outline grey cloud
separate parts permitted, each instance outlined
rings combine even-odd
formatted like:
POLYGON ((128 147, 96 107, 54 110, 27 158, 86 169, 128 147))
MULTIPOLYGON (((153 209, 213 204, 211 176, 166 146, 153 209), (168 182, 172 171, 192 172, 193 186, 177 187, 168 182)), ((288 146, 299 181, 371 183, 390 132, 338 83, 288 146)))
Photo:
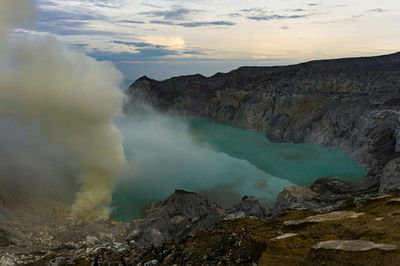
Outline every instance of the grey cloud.
POLYGON ((144 21, 130 20, 120 20, 116 22, 124 23, 137 24, 145 24, 145 23, 144 21))
POLYGON ((172 9, 168 10, 158 11, 142 12, 141 14, 153 17, 162 17, 163 19, 170 20, 181 20, 187 18, 189 14, 195 13, 199 12, 199 10, 191 9, 175 6, 172 9))
POLYGON ((210 26, 231 26, 235 25, 235 23, 227 21, 214 21, 210 22, 188 22, 176 24, 179 26, 188 27, 193 27, 210 26))
POLYGON ((97 14, 90 10, 83 10, 79 12, 75 12, 62 10, 58 9, 49 9, 41 6, 38 10, 38 15, 39 21, 43 21, 47 22, 51 21, 68 20, 106 20, 107 18, 101 15, 97 14))
POLYGON ((74 36, 87 35, 101 35, 112 36, 117 34, 111 31, 92 29, 87 29, 86 24, 88 23, 84 21, 69 21, 59 20, 61 21, 45 22, 39 22, 32 26, 25 28, 34 30, 40 32, 49 32, 54 34, 74 36))
POLYGON ((294 19, 305 18, 308 16, 304 15, 288 15, 290 16, 284 15, 279 15, 273 14, 275 15, 264 15, 248 16, 247 18, 251 20, 264 21, 274 20, 289 19, 294 19))
POLYGON ((377 8, 369 10, 369 12, 381 13, 385 12, 389 11, 388 10, 380 8, 377 8))
POLYGON ((364 17, 365 16, 361 14, 359 15, 353 15, 353 16, 341 19, 325 21, 317 21, 313 23, 326 24, 342 23, 345 22, 354 21, 362 17, 364 17))
POLYGON ((231 17, 241 17, 242 15, 240 13, 236 12, 237 13, 233 13, 227 14, 231 17))
POLYGON ((204 51, 196 50, 186 50, 182 53, 184 54, 191 55, 206 55, 208 54, 204 51))
POLYGON ((186 27, 192 28, 193 27, 212 26, 232 26, 236 24, 234 22, 226 21, 209 21, 189 22, 184 22, 178 23, 170 21, 157 20, 153 20, 149 23, 156 24, 170 25, 186 27))
POLYGON ((240 12, 247 12, 245 13, 254 12, 263 12, 265 11, 261 8, 250 8, 248 9, 241 9, 240 12))
POLYGON ((171 25, 177 25, 177 24, 171 21, 157 20, 151 20, 150 23, 152 24, 156 24, 171 25))
POLYGON ((177 50, 167 49, 159 49, 155 48, 145 49, 138 49, 137 53, 123 52, 115 53, 103 51, 94 51, 88 54, 100 61, 111 61, 115 62, 128 61, 149 61, 159 58, 157 59, 170 55, 179 55, 179 52, 177 50))
POLYGON ((76 43, 74 44, 70 44, 71 47, 78 47, 79 48, 83 47, 87 47, 90 45, 86 43, 76 43))
POLYGON ((40 32, 48 32, 61 35, 93 35, 97 34, 108 35, 112 35, 116 33, 110 31, 93 29, 88 29, 87 25, 90 21, 103 20, 107 21, 107 17, 97 14, 89 9, 83 9, 79 11, 62 10, 52 1, 35 0, 38 7, 38 18, 35 24, 25 27, 28 29, 40 32))
POLYGON ((167 48, 167 46, 161 45, 154 45, 149 43, 143 42, 139 42, 121 41, 111 41, 114 43, 119 44, 123 44, 129 46, 133 46, 139 48, 148 48, 150 47, 160 49, 167 48))
POLYGON ((228 14, 231 16, 243 16, 247 18, 247 19, 259 21, 279 20, 286 19, 296 19, 305 18, 311 16, 310 14, 300 14, 297 12, 306 12, 307 10, 300 8, 289 9, 285 10, 290 14, 274 14, 273 12, 266 10, 262 8, 250 8, 246 9, 242 9, 240 10, 236 13, 228 14), (291 12, 292 14, 289 13, 291 12))

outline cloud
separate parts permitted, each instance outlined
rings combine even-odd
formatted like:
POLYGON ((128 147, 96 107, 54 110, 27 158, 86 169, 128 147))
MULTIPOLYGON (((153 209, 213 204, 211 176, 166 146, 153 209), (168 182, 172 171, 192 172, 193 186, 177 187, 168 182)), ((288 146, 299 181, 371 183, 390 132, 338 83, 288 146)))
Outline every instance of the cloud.
POLYGON ((80 48, 84 48, 89 46, 89 44, 85 43, 73 43, 75 44, 70 44, 70 47, 80 48))
POLYGON ((112 31, 93 27, 91 23, 98 21, 109 21, 106 16, 99 14, 88 8, 74 9, 62 9, 62 7, 56 5, 52 2, 46 1, 40 1, 38 7, 38 18, 36 22, 25 29, 33 30, 39 32, 46 32, 54 34, 69 36, 76 35, 76 36, 85 35, 103 35, 110 36, 116 33, 112 31))
POLYGON ((141 12, 140 14, 146 15, 152 17, 161 17, 166 20, 181 20, 185 19, 191 14, 201 12, 198 10, 185 8, 177 6, 173 6, 172 9, 168 10, 159 11, 141 12))
POLYGON ((377 8, 369 10, 369 12, 381 13, 385 12, 389 11, 388 10, 380 8, 377 8))
POLYGON ((236 12, 234 13, 227 14, 229 15, 227 16, 234 17, 241 17, 242 15, 240 13, 236 12))
POLYGON ((171 25, 176 26, 187 27, 191 28, 195 27, 214 26, 232 26, 236 25, 236 23, 228 21, 204 21, 188 22, 184 22, 178 23, 170 21, 157 20, 153 20, 149 23, 156 24, 171 25))
POLYGON ((120 21, 116 21, 122 23, 137 24, 145 24, 145 23, 144 21, 130 20, 118 20, 120 21))
POLYGON ((88 9, 84 9, 71 11, 63 10, 57 7, 52 7, 39 5, 38 14, 39 21, 44 21, 48 22, 50 21, 69 20, 67 21, 76 20, 102 20, 106 19, 106 17, 102 15, 92 12, 92 10, 88 9))
POLYGON ((183 51, 183 54, 190 55, 206 55, 208 54, 204 51, 198 50, 187 50, 183 51))
POLYGON ((266 12, 261 8, 251 8, 247 9, 241 9, 240 12, 244 12, 246 13, 253 12, 266 12))
POLYGON ((139 42, 121 41, 112 41, 113 43, 127 45, 127 46, 131 46, 141 48, 148 48, 150 47, 160 49, 167 48, 167 46, 163 45, 156 45, 149 43, 143 42, 139 42))
POLYGON ((252 16, 248 16, 247 19, 261 21, 279 20, 284 19, 294 19, 305 18, 308 16, 306 15, 279 15, 273 14, 275 15, 270 15, 252 16))
POLYGON ((232 26, 236 24, 236 23, 231 22, 227 21, 213 21, 209 22, 188 22, 176 24, 179 26, 188 27, 193 27, 210 26, 232 26))
MULTIPOLYGON (((207 51, 195 48, 179 50, 181 49, 174 49, 170 47, 158 45, 154 45, 146 43, 143 43, 127 42, 131 46, 136 47, 135 52, 117 52, 95 51, 89 53, 89 55, 101 61, 126 62, 127 61, 148 61, 164 59, 166 58, 171 59, 169 56, 190 55, 207 55, 207 51)), ((125 43, 125 42, 113 41, 119 43, 125 43)))
POLYGON ((122 62, 123 61, 147 61, 168 56, 174 55, 178 55, 180 54, 178 50, 169 49, 161 48, 141 48, 137 49, 135 53, 131 52, 116 52, 98 51, 94 51, 88 54, 92 57, 96 58, 97 60, 104 61, 122 62))
POLYGON ((159 19, 151 20, 150 23, 153 24, 166 25, 186 27, 191 28, 195 27, 214 26, 232 26, 236 24, 234 22, 226 21, 196 21, 190 20, 190 15, 200 12, 202 12, 202 10, 193 9, 185 8, 178 6, 173 6, 172 9, 159 11, 159 10, 147 12, 143 12, 139 13, 150 17, 160 17, 163 19, 159 19))
POLYGON ((350 17, 340 19, 325 21, 319 21, 313 23, 326 24, 333 24, 338 23, 349 22, 354 21, 365 16, 366 15, 360 14, 358 15, 354 15, 350 17))
MULTIPOLYGON (((263 21, 277 20, 290 19, 296 19, 305 18, 311 16, 310 14, 298 14, 298 12, 304 12, 308 10, 306 10, 301 8, 291 9, 287 9, 284 11, 289 12, 293 13, 291 14, 277 14, 271 11, 267 10, 263 8, 260 8, 256 7, 258 8, 254 8, 242 9, 240 10, 236 13, 232 13, 234 18, 236 16, 241 16, 245 17, 250 20, 263 21)), ((228 15, 232 16, 231 14, 228 15)))

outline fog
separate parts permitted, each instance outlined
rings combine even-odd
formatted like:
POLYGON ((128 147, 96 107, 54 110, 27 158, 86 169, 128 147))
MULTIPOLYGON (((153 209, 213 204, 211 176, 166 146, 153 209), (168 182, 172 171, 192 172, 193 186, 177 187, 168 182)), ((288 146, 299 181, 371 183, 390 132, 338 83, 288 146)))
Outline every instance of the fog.
MULTIPOLYGON (((119 88, 122 76, 111 63, 104 62, 100 63, 82 53, 77 53, 69 50, 62 44, 50 36, 38 38, 30 38, 12 35, 12 27, 31 22, 35 14, 32 2, 27 0, 1 0, 0 5, 0 81, 0 121, 5 132, 11 132, 3 121, 9 120, 25 125, 35 125, 34 135, 39 135, 49 143, 59 146, 77 162, 77 174, 74 179, 80 186, 71 209, 71 217, 86 220, 99 220, 108 218, 112 192, 115 184, 115 180, 125 163, 121 135, 114 123, 115 118, 121 113, 124 97, 119 88)), ((1 167, 2 179, 21 178, 21 175, 11 176, 12 172, 7 165, 28 164, 45 156, 53 158, 59 157, 57 152, 51 153, 46 150, 37 149, 35 152, 25 153, 16 145, 12 153, 21 155, 11 157, 3 154, 7 160, 15 160, 1 167)), ((37 176, 48 176, 48 166, 40 160, 33 166, 37 176)), ((32 176, 28 174, 22 178, 31 183, 32 176)), ((31 129, 26 127, 22 129, 30 136, 31 129)), ((53 178, 60 179, 56 173, 53 178)))
POLYGON ((251 194, 259 197, 264 204, 271 203, 283 186, 292 185, 290 182, 276 178, 258 169, 246 160, 237 159, 217 150, 200 141, 196 135, 191 132, 186 119, 156 113, 148 108, 145 113, 127 115, 118 122, 118 126, 123 134, 124 138, 124 147, 128 162, 127 168, 117 186, 113 200, 113 216, 118 219, 127 220, 138 217, 141 211, 149 202, 163 199, 173 193, 175 189, 181 189, 204 193, 224 207, 229 207, 238 202, 245 195, 251 194))

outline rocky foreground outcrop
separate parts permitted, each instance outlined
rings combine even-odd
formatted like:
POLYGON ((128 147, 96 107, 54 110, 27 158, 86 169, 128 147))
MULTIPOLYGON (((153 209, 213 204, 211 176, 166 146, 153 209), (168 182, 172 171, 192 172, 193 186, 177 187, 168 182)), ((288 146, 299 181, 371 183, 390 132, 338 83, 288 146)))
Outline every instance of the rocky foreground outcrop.
POLYGON ((296 143, 307 142, 338 148, 346 152, 362 166, 369 170, 366 181, 352 190, 365 190, 365 185, 376 192, 384 192, 399 186, 400 128, 400 53, 376 57, 313 61, 297 65, 278 67, 243 67, 225 74, 219 73, 211 77, 197 75, 176 77, 163 81, 158 81, 145 77, 138 79, 128 89, 132 104, 127 106, 127 110, 133 107, 137 101, 143 99, 162 111, 183 115, 206 117, 243 128, 257 130, 265 133, 270 140, 279 142, 283 141, 296 143))
POLYGON ((187 236, 193 236, 195 232, 209 230, 226 215, 225 211, 215 203, 210 201, 204 196, 192 192, 188 192, 181 190, 176 190, 174 194, 162 201, 153 203, 145 210, 143 218, 133 221, 130 226, 130 232, 127 238, 131 243, 134 243, 140 247, 144 247, 152 244, 159 245, 172 238, 181 238, 187 236))
MULTIPOLYGON (((28 265, 186 265, 300 265, 397 265, 400 260, 400 236, 396 229, 400 223, 400 204, 399 191, 394 191, 388 195, 367 199, 359 206, 348 206, 344 210, 320 214, 307 210, 300 211, 296 210, 285 211, 278 217, 271 219, 247 219, 221 220, 212 228, 207 231, 198 232, 189 236, 172 239, 159 245, 152 245, 145 248, 138 248, 134 245, 120 250, 105 248, 100 246, 85 254, 77 253, 73 250, 49 253, 37 261, 28 265)), ((214 210, 213 204, 206 204, 203 198, 193 193, 178 191, 164 201, 156 204, 161 212, 160 216, 171 212, 163 210, 162 203, 169 205, 172 200, 187 199, 196 205, 201 206, 208 210, 214 210)), ((197 215, 196 209, 193 213, 186 211, 186 216, 197 215)), ((172 203, 166 210, 171 210, 172 203)))
POLYGON ((241 218, 256 218, 261 219, 266 218, 266 211, 255 197, 249 196, 243 197, 241 201, 230 209, 225 210, 201 194, 180 190, 176 190, 173 194, 163 201, 155 202, 145 209, 143 217, 132 222, 126 239, 133 245, 140 248, 146 247, 152 245, 160 245, 171 239, 181 239, 188 236, 193 236, 195 233, 212 229, 216 223, 222 220, 229 220, 241 218))

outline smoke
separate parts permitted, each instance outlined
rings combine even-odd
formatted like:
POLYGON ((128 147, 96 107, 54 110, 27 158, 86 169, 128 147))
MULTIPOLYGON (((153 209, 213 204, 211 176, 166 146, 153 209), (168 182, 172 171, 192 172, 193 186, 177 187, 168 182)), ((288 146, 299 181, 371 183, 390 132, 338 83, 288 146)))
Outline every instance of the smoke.
MULTIPOLYGON (((175 189, 181 189, 202 193, 223 207, 230 207, 234 204, 239 202, 242 197, 250 194, 258 197, 264 205, 271 204, 278 193, 285 187, 293 184, 277 178, 262 171, 244 159, 239 159, 229 155, 224 151, 217 149, 207 141, 203 141, 203 133, 193 127, 192 122, 197 121, 204 125, 214 125, 214 123, 208 120, 174 117, 152 111, 150 107, 145 104, 135 101, 135 112, 127 115, 118 121, 117 124, 123 134, 125 151, 128 163, 116 187, 112 204, 113 209, 112 218, 128 222, 140 217, 143 208, 151 202, 164 199, 173 193, 175 189)), ((223 138, 225 134, 216 134, 211 131, 207 131, 208 136, 214 139, 223 138)))
POLYGON ((125 163, 121 134, 114 123, 115 118, 121 113, 124 97, 118 86, 122 80, 122 76, 111 63, 103 62, 98 62, 82 53, 73 52, 67 49, 53 38, 49 37, 41 38, 20 38, 11 40, 10 28, 27 22, 33 16, 32 12, 33 5, 29 0, 0 0, 0 7, 0 119, 10 119, 25 123, 33 123, 37 124, 43 135, 51 141, 62 147, 76 159, 79 170, 78 179, 82 188, 76 195, 71 209, 73 217, 86 220, 106 219, 109 214, 109 205, 111 201, 115 180, 125 163))

